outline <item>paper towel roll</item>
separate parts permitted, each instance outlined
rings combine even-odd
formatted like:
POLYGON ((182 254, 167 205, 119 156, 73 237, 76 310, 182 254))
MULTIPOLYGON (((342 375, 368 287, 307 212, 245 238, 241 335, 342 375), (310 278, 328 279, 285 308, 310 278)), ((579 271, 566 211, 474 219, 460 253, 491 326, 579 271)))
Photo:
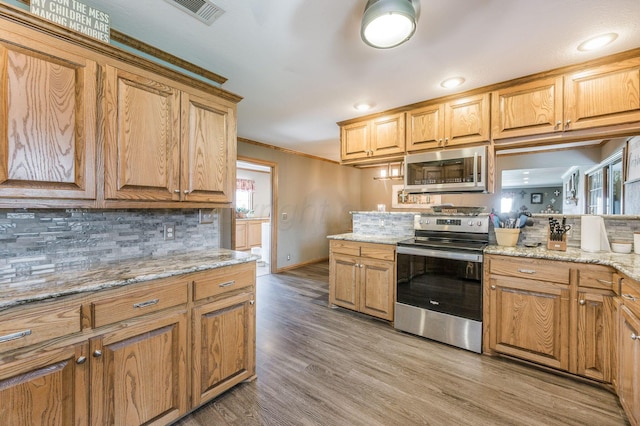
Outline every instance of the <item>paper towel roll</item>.
POLYGON ((603 219, 601 216, 593 215, 585 215, 581 217, 581 249, 589 252, 610 251, 610 248, 605 228, 603 219))

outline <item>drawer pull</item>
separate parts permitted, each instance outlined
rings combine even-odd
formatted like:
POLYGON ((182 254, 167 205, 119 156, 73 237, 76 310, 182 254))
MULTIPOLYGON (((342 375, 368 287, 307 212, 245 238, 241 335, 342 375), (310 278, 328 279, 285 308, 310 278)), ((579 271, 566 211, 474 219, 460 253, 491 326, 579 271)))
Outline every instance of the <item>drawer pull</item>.
POLYGON ((154 299, 152 300, 151 300, 134 304, 133 305, 134 308, 143 308, 157 304, 159 301, 159 299, 154 299))
POLYGON ((622 297, 625 299, 635 302, 637 301, 637 298, 633 296, 630 294, 622 294, 622 297))
POLYGON ((229 281, 219 284, 219 287, 222 288, 231 286, 235 284, 235 280, 230 280, 232 281, 229 281))
POLYGON ((598 281, 599 283, 611 286, 613 286, 613 282, 611 281, 599 279, 597 279, 597 283, 598 281))
POLYGON ((0 336, 0 343, 2 343, 22 338, 28 336, 32 334, 32 329, 27 329, 29 330, 26 330, 10 334, 4 336, 0 336))
POLYGON ((98 358, 102 356, 102 351, 100 350, 95 350, 93 353, 93 357, 98 358))
POLYGON ((518 272, 526 274, 535 274, 536 272, 536 270, 524 269, 518 269, 518 272))
POLYGON ((85 356, 81 356, 77 358, 76 363, 76 364, 81 365, 85 363, 87 359, 85 356))

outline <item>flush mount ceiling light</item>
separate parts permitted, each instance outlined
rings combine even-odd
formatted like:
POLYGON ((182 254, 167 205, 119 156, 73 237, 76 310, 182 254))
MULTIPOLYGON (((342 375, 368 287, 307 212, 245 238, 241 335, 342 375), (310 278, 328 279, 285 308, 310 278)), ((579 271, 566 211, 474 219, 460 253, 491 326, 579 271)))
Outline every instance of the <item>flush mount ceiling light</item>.
POLYGON ((359 111, 366 111, 372 108, 373 106, 373 104, 368 102, 359 102, 354 105, 354 108, 359 111))
POLYGON ((416 30, 418 0, 368 0, 365 9, 362 19, 361 30, 361 36, 363 41, 367 44, 373 47, 383 49, 395 47, 410 39, 416 30))
POLYGON ((577 49, 581 51, 589 51, 598 49, 607 45, 614 41, 618 37, 618 33, 609 33, 593 37, 583 42, 579 45, 577 49))
POLYGON ((445 80, 441 82, 441 86, 445 88, 454 88, 461 85, 465 82, 465 79, 461 77, 454 77, 445 80))

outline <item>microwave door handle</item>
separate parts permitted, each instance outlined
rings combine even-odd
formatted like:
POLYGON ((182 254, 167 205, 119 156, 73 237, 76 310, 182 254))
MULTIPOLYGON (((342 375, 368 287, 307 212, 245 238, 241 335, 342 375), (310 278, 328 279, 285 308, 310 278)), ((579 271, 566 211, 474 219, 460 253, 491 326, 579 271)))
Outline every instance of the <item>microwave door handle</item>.
POLYGON ((478 154, 477 151, 474 155, 473 175, 473 180, 474 186, 478 186, 480 182, 478 180, 478 154))

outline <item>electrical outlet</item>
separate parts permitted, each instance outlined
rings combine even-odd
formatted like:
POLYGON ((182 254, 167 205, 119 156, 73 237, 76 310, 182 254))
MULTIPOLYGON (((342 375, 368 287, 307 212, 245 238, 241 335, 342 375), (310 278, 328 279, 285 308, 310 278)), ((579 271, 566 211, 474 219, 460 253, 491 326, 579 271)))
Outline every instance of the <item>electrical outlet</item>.
POLYGON ((209 224, 213 223, 214 219, 214 209, 200 209, 199 212, 199 223, 202 224, 209 224))
POLYGON ((291 259, 291 255, 289 254, 287 254, 287 261, 290 261, 291 259))
POLYGON ((175 224, 171 223, 167 223, 163 225, 164 231, 164 240, 174 240, 175 238, 175 224))
POLYGON ((384 227, 385 225, 384 220, 382 219, 379 220, 379 225, 380 227, 384 227))

